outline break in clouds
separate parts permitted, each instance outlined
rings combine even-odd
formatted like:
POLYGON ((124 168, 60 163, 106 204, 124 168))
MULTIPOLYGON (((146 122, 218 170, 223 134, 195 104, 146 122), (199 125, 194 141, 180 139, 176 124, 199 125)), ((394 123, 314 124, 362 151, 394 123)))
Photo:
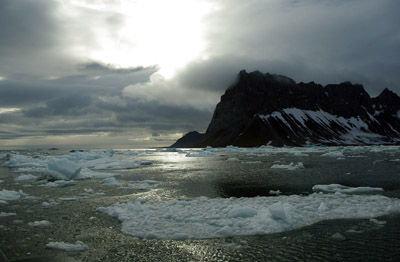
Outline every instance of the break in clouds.
POLYGON ((193 130, 204 131, 207 127, 216 104, 226 88, 231 84, 240 70, 268 72, 286 75, 298 82, 314 81, 323 84, 347 81, 362 83, 371 96, 375 96, 386 87, 400 94, 400 33, 398 29, 400 2, 396 0, 337 0, 333 1, 259 0, 246 1, 232 0, 206 0, 213 7, 202 20, 202 36, 206 45, 199 56, 177 70, 172 77, 166 78, 157 73, 162 65, 137 64, 132 58, 132 66, 124 67, 105 63, 94 58, 93 52, 99 45, 99 29, 103 38, 114 39, 119 37, 117 32, 125 23, 126 15, 121 14, 113 7, 124 1, 102 1, 108 8, 94 10, 87 7, 78 7, 66 15, 60 12, 61 1, 28 0, 24 1, 0 0, 0 115, 0 138, 6 147, 20 143, 34 144, 35 139, 42 143, 68 137, 62 143, 80 142, 78 136, 95 135, 85 143, 102 143, 106 140, 128 146, 143 145, 169 145, 180 134, 193 130))

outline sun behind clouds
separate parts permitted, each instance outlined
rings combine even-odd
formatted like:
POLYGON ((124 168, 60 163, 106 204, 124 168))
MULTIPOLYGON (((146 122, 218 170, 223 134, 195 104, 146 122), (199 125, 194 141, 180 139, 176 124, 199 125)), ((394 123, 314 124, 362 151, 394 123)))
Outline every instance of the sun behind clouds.
POLYGON ((70 2, 60 2, 64 15, 85 21, 83 25, 88 27, 95 44, 88 48, 80 48, 82 55, 86 55, 88 60, 93 60, 119 67, 126 67, 158 65, 160 69, 159 73, 168 78, 174 75, 175 71, 200 55, 205 48, 205 42, 203 38, 203 19, 212 9, 212 5, 202 0, 143 0, 133 1, 127 0, 105 1, 75 0, 70 2), (97 26, 92 26, 101 21, 97 26))

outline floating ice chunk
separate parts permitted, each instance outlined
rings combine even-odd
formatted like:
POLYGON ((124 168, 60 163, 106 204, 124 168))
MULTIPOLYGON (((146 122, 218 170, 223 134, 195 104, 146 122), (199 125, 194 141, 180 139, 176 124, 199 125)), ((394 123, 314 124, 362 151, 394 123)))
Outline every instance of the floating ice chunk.
POLYGON ((228 158, 227 161, 239 161, 239 159, 235 157, 230 157, 232 158, 228 158))
POLYGON ((107 178, 103 180, 102 184, 106 186, 120 186, 120 183, 114 178, 116 177, 109 177, 111 178, 107 178))
POLYGON ((151 189, 155 188, 160 182, 153 180, 144 180, 134 184, 130 183, 129 183, 127 187, 122 187, 120 188, 129 189, 144 190, 151 189))
POLYGON ((22 190, 16 191, 8 190, 4 189, 0 191, 0 200, 7 201, 11 201, 18 200, 22 197, 28 195, 24 193, 23 192, 22 190))
POLYGON ((108 150, 102 151, 76 151, 73 152, 68 155, 61 157, 66 157, 67 159, 72 161, 75 162, 81 162, 98 159, 101 158, 106 158, 111 157, 114 155, 114 151, 109 149, 108 150))
POLYGON ((80 165, 65 158, 52 158, 47 162, 48 166, 48 170, 55 171, 51 173, 52 176, 57 179, 68 180, 74 179, 80 172, 82 168, 80 165))
POLYGON ((310 155, 304 153, 300 151, 296 151, 292 153, 294 154, 292 155, 297 156, 304 156, 305 157, 310 155))
POLYGON ((373 223, 381 226, 386 224, 388 222, 380 220, 373 218, 371 218, 370 221, 371 222, 373 223))
POLYGON ((37 158, 33 158, 30 156, 28 156, 16 154, 12 154, 10 157, 10 159, 8 161, 4 162, 2 166, 11 168, 20 167, 47 167, 46 161, 37 158))
POLYGON ((334 193, 336 192, 348 194, 364 194, 381 192, 385 191, 381 188, 367 187, 350 187, 338 184, 331 184, 327 185, 316 185, 311 189, 316 192, 334 193))
POLYGON ((138 153, 134 151, 128 150, 124 150, 126 151, 118 151, 115 153, 129 156, 134 156, 138 155, 138 153))
POLYGON ((81 241, 76 241, 75 244, 68 243, 62 242, 51 242, 47 244, 46 243, 46 248, 55 249, 70 252, 79 252, 88 250, 88 246, 81 241))
POLYGON ((15 178, 14 180, 18 182, 25 181, 33 181, 37 179, 37 177, 33 175, 29 174, 25 175, 20 175, 20 176, 15 178))
POLYGON ((47 202, 45 201, 43 202, 42 203, 42 207, 47 208, 52 207, 58 205, 58 203, 54 201, 47 202))
POLYGON ((274 191, 276 190, 270 190, 269 193, 271 195, 276 195, 277 196, 281 194, 282 192, 279 190, 274 191))
POLYGON ((9 212, 11 213, 4 212, 0 212, 0 218, 3 217, 16 216, 16 213, 9 212))
POLYGON ((216 153, 209 151, 202 151, 198 152, 190 152, 186 154, 186 157, 207 157, 216 156, 216 153))
POLYGON ((346 236, 345 238, 342 234, 338 233, 336 233, 332 235, 331 238, 335 240, 342 241, 346 240, 346 236))
POLYGON ((0 179, 0 183, 3 183, 5 181, 1 180, 0 179))
POLYGON ((243 164, 256 164, 263 163, 261 161, 242 161, 243 164))
POLYGON ((41 220, 43 221, 39 221, 29 222, 28 225, 32 227, 42 227, 49 226, 50 224, 50 222, 46 220, 41 220))
POLYGON ((142 238, 175 239, 192 238, 197 239, 232 236, 275 233, 295 229, 324 220, 354 218, 370 218, 400 212, 400 200, 377 195, 314 194, 307 196, 299 196, 295 195, 287 196, 243 198, 216 198, 212 199, 204 197, 169 201, 146 201, 139 199, 133 202, 122 202, 106 207, 99 207, 97 210, 118 218, 122 223, 122 233, 142 238), (324 213, 317 210, 324 202, 328 208, 324 213))
POLYGON ((340 151, 331 151, 333 152, 328 152, 321 155, 321 156, 328 157, 344 157, 343 153, 340 151))
POLYGON ((87 193, 91 193, 89 194, 94 193, 94 190, 90 188, 84 188, 84 191, 87 193))
POLYGON ((285 169, 290 170, 303 169, 304 167, 303 163, 301 162, 296 163, 298 164, 294 164, 292 161, 289 165, 281 164, 275 164, 270 167, 273 169, 285 169))

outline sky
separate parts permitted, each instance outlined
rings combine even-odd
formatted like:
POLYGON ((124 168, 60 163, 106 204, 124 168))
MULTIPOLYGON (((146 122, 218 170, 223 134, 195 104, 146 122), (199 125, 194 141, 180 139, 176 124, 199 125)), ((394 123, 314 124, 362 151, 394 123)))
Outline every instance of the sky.
POLYGON ((400 94, 400 0, 148 0, 0 0, 0 148, 71 147, 78 148, 140 148, 169 145, 185 133, 194 130, 204 132, 210 122, 215 106, 226 89, 234 80, 240 70, 267 72, 289 76, 297 82, 314 81, 323 85, 348 81, 362 84, 371 96, 377 95, 386 87, 400 94))

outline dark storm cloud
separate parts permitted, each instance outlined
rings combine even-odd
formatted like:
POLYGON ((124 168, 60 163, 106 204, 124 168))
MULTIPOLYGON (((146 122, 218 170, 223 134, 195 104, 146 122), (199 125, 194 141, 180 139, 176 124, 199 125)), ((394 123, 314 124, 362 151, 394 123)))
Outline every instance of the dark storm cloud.
POLYGON ((290 0, 274 1, 253 0, 249 1, 232 0, 234 1, 213 1, 220 4, 220 9, 207 17, 208 59, 193 64, 182 75, 182 81, 188 84, 193 78, 196 86, 208 89, 216 87, 220 90, 220 82, 227 84, 229 78, 236 74, 241 69, 267 71, 287 75, 298 81, 316 81, 323 84, 340 82, 348 80, 364 84, 370 92, 376 94, 386 86, 399 92, 400 46, 399 16, 400 2, 395 0, 376 1, 372 0, 356 0, 318 1, 314 0, 294 1, 290 0))
POLYGON ((156 71, 157 67, 152 67, 144 68, 144 67, 120 69, 113 69, 94 63, 90 64, 99 66, 101 70, 81 70, 80 75, 73 75, 55 79, 44 79, 21 74, 17 80, 6 80, 0 81, 0 104, 3 106, 28 106, 34 104, 52 103, 53 99, 66 99, 74 95, 87 96, 94 97, 103 95, 108 96, 119 95, 123 87, 129 84, 144 82, 148 81, 150 75, 156 71))
POLYGON ((57 25, 53 21, 51 15, 51 11, 55 6, 55 2, 44 0, 26 0, 22 1, 8 0, 0 0, 0 31, 1 35, 0 42, 0 52, 1 56, 7 55, 8 52, 13 52, 29 46, 32 48, 42 49, 51 46, 56 37, 55 35, 50 32, 55 32, 57 25))

